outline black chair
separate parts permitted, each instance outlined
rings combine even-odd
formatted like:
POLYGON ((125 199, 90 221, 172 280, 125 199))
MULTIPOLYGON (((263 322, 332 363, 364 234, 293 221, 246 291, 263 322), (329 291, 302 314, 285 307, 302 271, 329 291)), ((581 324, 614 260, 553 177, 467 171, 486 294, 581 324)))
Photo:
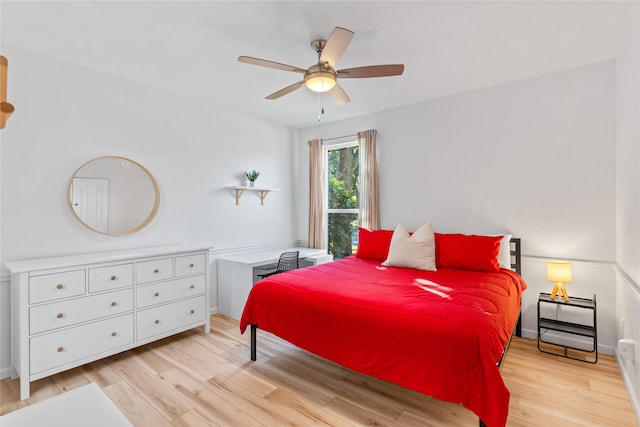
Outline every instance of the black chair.
POLYGON ((299 268, 299 251, 291 251, 282 253, 279 259, 276 270, 268 273, 257 275, 261 278, 265 278, 273 275, 292 270, 299 268))

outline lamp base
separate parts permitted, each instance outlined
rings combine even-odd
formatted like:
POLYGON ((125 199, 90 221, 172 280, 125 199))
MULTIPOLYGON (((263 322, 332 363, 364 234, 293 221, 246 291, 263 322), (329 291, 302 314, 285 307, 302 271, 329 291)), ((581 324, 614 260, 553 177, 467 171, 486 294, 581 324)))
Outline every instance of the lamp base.
POLYGON ((566 290, 563 283, 556 283, 550 296, 551 299, 556 299, 556 295, 562 299, 562 298, 567 302, 571 301, 566 290))

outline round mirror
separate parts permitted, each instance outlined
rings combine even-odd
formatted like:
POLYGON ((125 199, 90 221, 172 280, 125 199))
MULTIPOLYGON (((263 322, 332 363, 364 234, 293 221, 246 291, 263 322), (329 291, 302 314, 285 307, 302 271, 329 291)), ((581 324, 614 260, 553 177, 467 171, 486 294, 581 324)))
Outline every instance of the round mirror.
POLYGON ((159 191, 157 183, 151 174, 142 166, 136 162, 123 157, 107 156, 89 161, 81 166, 74 174, 69 184, 68 191, 68 199, 69 205, 76 218, 89 228, 100 233, 110 235, 127 235, 140 230, 150 223, 156 215, 159 205, 159 191))

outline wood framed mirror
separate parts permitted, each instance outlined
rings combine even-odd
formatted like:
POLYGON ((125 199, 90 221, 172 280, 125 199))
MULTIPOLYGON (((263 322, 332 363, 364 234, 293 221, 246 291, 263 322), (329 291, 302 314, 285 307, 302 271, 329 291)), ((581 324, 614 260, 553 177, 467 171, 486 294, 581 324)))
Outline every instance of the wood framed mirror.
POLYGON ((90 229, 102 234, 116 236, 132 234, 146 227, 155 217, 159 207, 160 197, 158 184, 155 179, 147 169, 135 161, 120 156, 105 156, 88 161, 78 168, 73 175, 68 186, 68 203, 74 216, 84 225, 90 229))

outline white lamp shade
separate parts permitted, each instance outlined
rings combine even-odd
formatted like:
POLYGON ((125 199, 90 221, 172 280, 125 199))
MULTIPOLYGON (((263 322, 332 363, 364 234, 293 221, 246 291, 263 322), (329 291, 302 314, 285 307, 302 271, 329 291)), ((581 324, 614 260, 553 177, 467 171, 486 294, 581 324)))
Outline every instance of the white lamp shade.
POLYGON ((318 72, 316 73, 312 73, 305 81, 306 86, 311 90, 315 92, 326 92, 332 89, 336 85, 336 81, 334 77, 330 73, 322 72, 318 72))
POLYGON ((547 264, 547 280, 551 282, 558 283, 568 283, 572 282, 572 271, 570 262, 551 262, 550 260, 547 264))

